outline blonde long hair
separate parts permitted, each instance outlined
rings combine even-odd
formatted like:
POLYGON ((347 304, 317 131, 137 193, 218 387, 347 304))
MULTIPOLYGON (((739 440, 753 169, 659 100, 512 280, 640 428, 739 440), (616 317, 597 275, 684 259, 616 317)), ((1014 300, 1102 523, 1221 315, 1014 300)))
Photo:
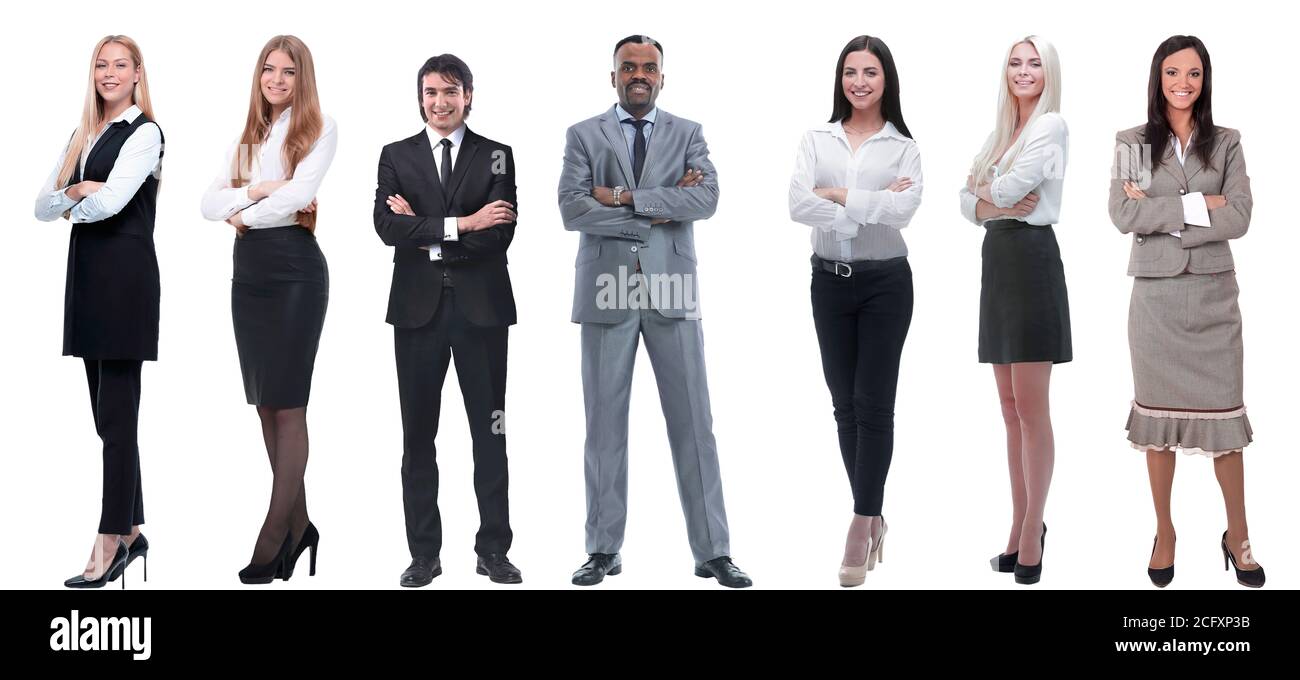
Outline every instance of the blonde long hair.
MULTIPOLYGON (((1000 158, 999 150, 1009 145, 1018 123, 1019 107, 1007 81, 1006 66, 1015 47, 1024 43, 1030 43, 1036 50, 1042 63, 1044 76, 1044 88, 1032 113, 1021 129, 1028 129, 1042 114, 1060 111, 1062 80, 1059 58, 1053 45, 1047 39, 1031 34, 1009 46, 1003 60, 997 118, 994 131, 990 134, 984 146, 973 162, 971 174, 976 184, 982 182, 992 168, 997 165, 1000 158)), ((1026 135, 1022 134, 1005 154, 1007 160, 999 168, 1011 167, 1023 149, 1026 141, 1026 135)))
POLYGON ((69 144, 64 162, 58 175, 57 188, 67 187, 87 145, 105 124, 104 101, 98 94, 95 84, 96 63, 104 46, 110 43, 120 44, 127 48, 136 67, 139 71, 139 79, 133 88, 132 101, 148 119, 153 120, 154 116, 150 97, 146 71, 139 46, 135 41, 125 35, 109 35, 98 41, 91 56, 87 88, 80 123, 69 144))
MULTIPOLYGON (((291 179, 298 164, 310 151, 323 130, 323 118, 321 114, 313 61, 310 51, 303 41, 293 35, 279 35, 270 39, 262 49, 255 66, 246 121, 233 162, 234 166, 231 173, 233 187, 241 187, 251 175, 254 155, 252 150, 265 141, 272 125, 270 103, 261 92, 261 76, 263 67, 270 53, 277 50, 284 52, 293 61, 296 71, 288 134, 282 149, 282 162, 286 172, 285 179, 291 179)), ((315 230, 316 213, 300 214, 300 223, 309 230, 315 230)))

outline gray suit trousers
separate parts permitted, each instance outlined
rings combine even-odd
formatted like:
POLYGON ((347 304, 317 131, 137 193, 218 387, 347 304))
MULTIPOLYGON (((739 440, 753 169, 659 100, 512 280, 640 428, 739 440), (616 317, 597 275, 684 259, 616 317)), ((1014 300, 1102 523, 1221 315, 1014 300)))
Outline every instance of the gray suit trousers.
POLYGON ((618 553, 622 547, 627 513, 628 428, 630 392, 639 338, 644 337, 660 395, 691 549, 697 565, 730 553, 728 530, 706 378, 701 321, 666 317, 650 308, 630 311, 623 320, 612 323, 581 323, 582 369, 586 417, 585 467, 587 504, 586 547, 588 553, 618 553))

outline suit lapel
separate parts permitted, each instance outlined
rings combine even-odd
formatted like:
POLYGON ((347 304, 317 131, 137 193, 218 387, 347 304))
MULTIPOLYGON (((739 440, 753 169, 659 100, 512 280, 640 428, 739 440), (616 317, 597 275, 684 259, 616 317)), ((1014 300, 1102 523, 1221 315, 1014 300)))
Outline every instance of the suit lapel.
MULTIPOLYGON (((1202 171, 1203 165, 1198 155, 1192 152, 1190 148, 1185 154, 1185 161, 1183 170, 1186 179, 1189 183, 1191 179, 1202 171)), ((1193 139, 1192 147, 1195 148, 1195 139, 1193 139)))
POLYGON ((657 113, 657 119, 653 127, 647 148, 645 160, 641 176, 643 183, 648 182, 655 162, 660 155, 657 150, 662 148, 667 142, 663 141, 671 131, 673 117, 661 109, 657 113))
POLYGON ((1164 154, 1162 159, 1161 166, 1175 178, 1183 187, 1187 187, 1187 178, 1183 164, 1178 160, 1174 145, 1175 143, 1174 139, 1170 139, 1166 145, 1164 154))
POLYGON ((466 127, 459 151, 453 165, 453 170, 450 180, 450 188, 445 192, 448 203, 455 195, 473 160, 478 147, 478 136, 466 127))
POLYGON ((440 182, 436 164, 432 154, 432 149, 427 133, 423 131, 411 138, 412 146, 411 150, 415 157, 415 165, 425 184, 430 188, 436 205, 445 205, 445 196, 440 182))
POLYGON ((611 108, 601 120, 601 129, 608 142, 614 149, 624 176, 625 186, 633 187, 635 183, 633 171, 625 137, 618 119, 615 107, 611 108))

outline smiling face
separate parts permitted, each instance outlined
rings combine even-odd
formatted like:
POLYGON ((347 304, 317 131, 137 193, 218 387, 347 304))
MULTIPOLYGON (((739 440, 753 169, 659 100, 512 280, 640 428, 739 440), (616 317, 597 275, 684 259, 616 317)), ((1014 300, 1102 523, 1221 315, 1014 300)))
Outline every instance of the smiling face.
POLYGON ((1043 92, 1045 84, 1045 75, 1041 58, 1033 44, 1028 42, 1021 42, 1013 47, 1007 66, 1007 81, 1010 93, 1019 100, 1030 100, 1037 99, 1043 92))
POLYGON ((439 73, 433 72, 425 75, 422 84, 422 106, 429 126, 445 137, 449 135, 462 125, 466 116, 466 111, 471 101, 472 93, 464 91, 461 84, 450 81, 439 73))
POLYGON ((297 73, 296 66, 288 54, 280 50, 272 50, 267 56, 263 64, 260 81, 261 93, 272 106, 273 110, 282 110, 291 105, 293 101, 295 78, 297 73))
POLYGON ((615 70, 611 75, 611 82, 617 91, 619 101, 625 110, 636 116, 644 115, 653 109, 663 82, 660 51, 653 44, 635 43, 628 43, 621 46, 615 56, 615 70))
POLYGON ((1190 110, 1200 96, 1203 84, 1203 64, 1195 49, 1187 48, 1169 55, 1161 64, 1161 89, 1167 105, 1171 109, 1183 111, 1190 110))
POLYGON ((880 104, 886 85, 882 66, 878 57, 866 50, 849 53, 846 57, 841 75, 841 85, 843 94, 855 111, 867 110, 880 104))
POLYGON ((140 77, 140 68, 135 62, 129 50, 126 46, 116 42, 108 42, 100 50, 96 58, 94 74, 95 87, 98 94, 104 101, 106 111, 123 108, 130 103, 136 84, 140 77))

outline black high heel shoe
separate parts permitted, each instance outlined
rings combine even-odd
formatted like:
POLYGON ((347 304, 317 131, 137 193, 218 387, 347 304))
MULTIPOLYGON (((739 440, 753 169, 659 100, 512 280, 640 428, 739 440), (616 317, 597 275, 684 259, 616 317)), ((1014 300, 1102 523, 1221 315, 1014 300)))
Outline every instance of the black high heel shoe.
POLYGON ((257 565, 251 563, 239 572, 239 578, 242 584, 268 584, 283 572, 288 554, 292 546, 292 536, 287 534, 278 552, 269 563, 257 565))
MULTIPOLYGON (((1017 560, 1014 566, 1014 579, 1017 584, 1028 585, 1038 583, 1041 577, 1042 565, 1042 554, 1037 564, 1030 566, 1023 565, 1017 560)), ((1047 529, 1045 522, 1043 524, 1043 530, 1040 536, 1040 553, 1044 552, 1045 550, 1045 537, 1047 529)))
MULTIPOLYGON (((1235 558, 1226 543, 1227 531, 1225 530, 1221 540, 1221 549, 1224 555, 1225 571, 1229 569, 1229 563, 1235 571, 1237 582, 1241 585, 1253 588, 1262 587, 1265 582, 1265 574, 1262 565, 1252 570, 1243 570, 1238 567, 1235 558)), ((1245 547, 1249 547, 1248 541, 1245 547)))
POLYGON ((310 521, 301 539, 291 554, 286 558, 282 572, 278 576, 283 580, 288 581, 293 574, 297 560, 309 547, 311 552, 309 563, 309 575, 314 576, 316 572, 316 556, 319 539, 319 532, 310 521))
MULTIPOLYGON (((1004 573, 1013 573, 1018 559, 1018 551, 1015 552, 999 554, 990 560, 990 565, 995 572, 1004 573)), ((1044 535, 1046 531, 1046 526, 1044 521, 1044 535)))
MULTIPOLYGON (((1175 571, 1173 562, 1169 567, 1159 569, 1155 569, 1148 567, 1148 575, 1152 583, 1159 588, 1163 588, 1173 581, 1175 571)), ((1154 555, 1155 549, 1158 542, 1158 536, 1153 541, 1153 546, 1152 555, 1154 555)))
POLYGON ((144 576, 143 580, 147 583, 147 555, 149 548, 149 544, 145 536, 141 532, 130 545, 128 551, 128 558, 125 566, 128 567, 138 558, 144 558, 144 576))
POLYGON ((87 579, 83 574, 67 579, 64 583, 65 587, 82 589, 87 588, 101 588, 108 583, 122 577, 122 588, 125 589, 125 582, 124 573, 128 558, 128 550, 124 542, 119 539, 117 548, 111 563, 97 579, 87 579))

